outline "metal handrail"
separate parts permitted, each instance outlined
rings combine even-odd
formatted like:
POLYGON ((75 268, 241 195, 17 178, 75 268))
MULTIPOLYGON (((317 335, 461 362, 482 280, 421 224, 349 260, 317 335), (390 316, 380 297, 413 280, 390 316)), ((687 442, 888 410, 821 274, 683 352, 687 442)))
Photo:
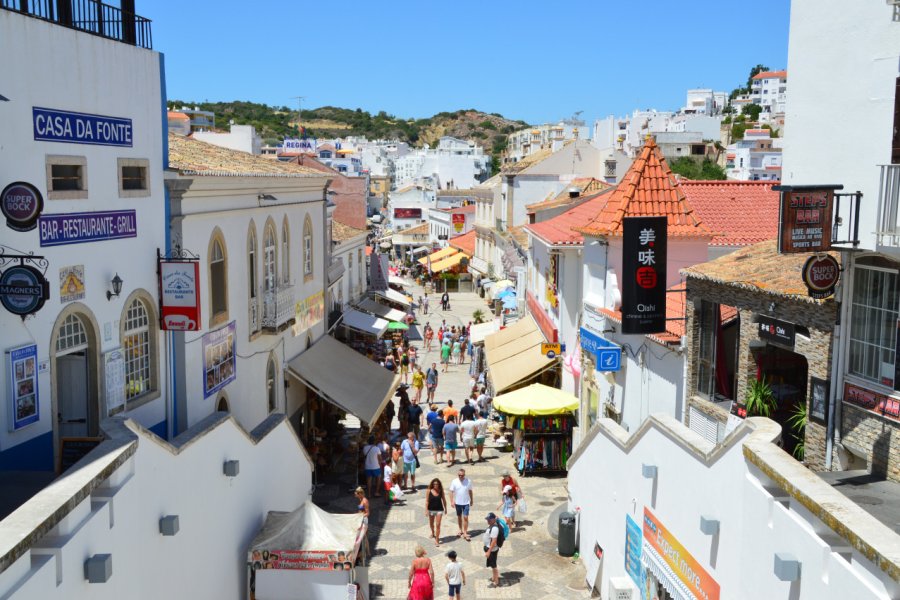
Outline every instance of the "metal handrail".
POLYGON ((0 8, 57 24, 72 29, 152 50, 152 41, 151 20, 110 5, 104 4, 98 0, 0 0, 0 8))

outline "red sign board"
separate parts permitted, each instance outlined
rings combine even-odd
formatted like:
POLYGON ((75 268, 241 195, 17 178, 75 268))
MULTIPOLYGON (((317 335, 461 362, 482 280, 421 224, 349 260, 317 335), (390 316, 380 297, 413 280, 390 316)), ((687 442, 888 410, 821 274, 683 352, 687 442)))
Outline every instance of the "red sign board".
POLYGON ((832 236, 832 210, 834 195, 834 190, 830 188, 820 189, 795 189, 782 191, 781 198, 778 245, 779 253, 823 252, 830 249, 832 236))
POLYGON ((422 208, 394 208, 393 213, 393 219, 422 219, 422 208))
POLYGON ((199 266, 198 261, 159 261, 159 285, 162 310, 161 326, 163 330, 184 331, 196 331, 200 329, 199 266))
POLYGON ((871 391, 849 383, 845 384, 844 402, 858 406, 862 408, 879 414, 896 421, 900 421, 900 400, 878 392, 871 391))
POLYGON ((466 214, 451 214, 451 220, 453 228, 456 233, 462 233, 465 226, 466 214))
POLYGON ((811 256, 805 263, 802 272, 803 280, 809 291, 810 296, 817 299, 823 299, 834 294, 835 288, 840 276, 840 266, 837 260, 831 255, 811 256))

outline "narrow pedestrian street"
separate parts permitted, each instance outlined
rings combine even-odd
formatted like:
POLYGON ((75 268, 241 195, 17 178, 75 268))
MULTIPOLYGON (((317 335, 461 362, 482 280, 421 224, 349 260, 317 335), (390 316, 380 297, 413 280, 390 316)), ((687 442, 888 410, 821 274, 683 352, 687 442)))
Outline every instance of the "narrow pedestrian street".
MULTIPOLYGON (((435 466, 430 446, 426 440, 420 453, 421 469, 417 472, 415 493, 404 494, 403 502, 386 508, 379 497, 372 499, 369 538, 372 554, 369 570, 371 597, 388 600, 406 599, 408 591, 408 573, 416 545, 421 545, 432 560, 435 574, 435 599, 448 597, 444 576, 448 551, 455 550, 466 574, 467 583, 462 590, 462 598, 494 599, 523 598, 538 600, 590 598, 584 588, 584 571, 580 560, 559 556, 548 526, 555 524, 559 510, 567 502, 566 477, 520 477, 513 471, 525 495, 528 513, 516 516, 517 524, 504 544, 498 557, 501 584, 500 588, 490 588, 490 569, 486 568, 481 539, 485 529, 485 515, 489 512, 501 513, 497 508, 501 497, 500 481, 504 471, 512 468, 511 454, 500 451, 489 436, 484 451, 485 462, 447 467, 446 463, 435 466), (474 501, 470 516, 470 542, 457 536, 458 527, 452 503, 441 525, 441 543, 439 548, 432 539, 425 510, 425 488, 434 477, 439 477, 446 491, 461 466, 473 484, 474 501)), ((488 313, 484 300, 474 293, 451 293, 451 310, 441 312, 438 296, 433 297, 428 315, 416 314, 421 330, 428 321, 436 330, 444 318, 450 326, 468 324, 475 309, 488 313)), ((441 373, 435 399, 439 407, 445 407, 448 399, 461 406, 469 388, 469 362, 464 365, 451 365, 448 373, 441 373)), ((325 485, 316 492, 316 502, 335 512, 353 512, 357 503, 353 495, 333 485, 325 485)), ((439 347, 420 354, 423 367, 439 361, 439 347)), ((409 290, 417 299, 422 290, 415 286, 409 290)), ((464 460, 464 451, 457 451, 457 460, 464 460)), ((394 433, 398 425, 395 417, 394 433)))

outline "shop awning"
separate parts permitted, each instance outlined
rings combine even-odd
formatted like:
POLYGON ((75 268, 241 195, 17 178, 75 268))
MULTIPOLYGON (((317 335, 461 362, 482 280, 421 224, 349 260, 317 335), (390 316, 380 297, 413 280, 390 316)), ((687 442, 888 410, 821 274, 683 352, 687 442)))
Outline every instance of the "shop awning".
POLYGON ((496 410, 510 415, 533 416, 555 415, 573 412, 579 408, 579 399, 570 393, 541 384, 537 383, 505 394, 498 395, 493 401, 493 405, 496 410))
POLYGON ((378 316, 389 321, 394 321, 399 322, 405 320, 406 314, 403 312, 378 303, 369 298, 365 298, 357 304, 357 308, 361 310, 378 316))
POLYGON ((371 424, 378 418, 400 383, 401 378, 326 334, 311 347, 288 363, 288 370, 290 374, 317 391, 331 402, 357 417, 365 423, 371 424))
POLYGON ((409 281, 395 275, 389 275, 388 281, 390 285, 395 285, 403 287, 411 287, 413 284, 409 281))
POLYGON ((388 327, 389 323, 387 320, 357 310, 349 309, 344 312, 342 316, 342 324, 347 327, 369 334, 379 337, 383 334, 388 327))
POLYGON ((440 272, 458 265, 463 258, 469 258, 467 254, 460 252, 436 262, 432 261, 431 268, 431 272, 440 272))
POLYGON ((431 248, 427 246, 422 246, 417 248, 416 248, 411 251, 411 254, 415 255, 428 252, 432 249, 431 248))
POLYGON ((392 289, 388 289, 386 290, 382 290, 374 291, 373 294, 406 307, 411 307, 411 300, 405 295, 392 289))
POLYGON ((429 256, 418 259, 418 262, 423 265, 426 265, 428 260, 430 259, 432 263, 448 257, 459 252, 456 248, 447 247, 433 253, 429 256))
POLYGON ((470 329, 470 336, 472 343, 480 343, 485 341, 485 337, 492 334, 499 330, 499 323, 493 320, 485 323, 473 324, 470 329))
POLYGON ((485 347, 488 370, 495 394, 499 394, 514 385, 556 364, 557 359, 548 359, 541 351, 540 344, 546 341, 532 317, 527 315, 508 328, 500 331, 485 338, 485 347))

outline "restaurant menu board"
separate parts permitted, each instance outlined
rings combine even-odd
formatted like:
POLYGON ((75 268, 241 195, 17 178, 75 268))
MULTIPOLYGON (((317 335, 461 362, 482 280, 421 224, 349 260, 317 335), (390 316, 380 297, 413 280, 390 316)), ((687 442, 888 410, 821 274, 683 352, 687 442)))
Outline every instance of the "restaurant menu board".
POLYGON ((11 416, 10 421, 10 431, 18 430, 39 420, 39 414, 37 370, 37 346, 32 344, 9 348, 6 352, 9 387, 8 396, 11 416))
POLYGON ((797 189, 781 192, 778 246, 778 253, 799 253, 827 251, 831 248, 832 232, 832 210, 834 194, 834 189, 797 189))
POLYGON ((227 325, 215 331, 205 334, 202 339, 204 387, 204 398, 211 396, 236 378, 235 337, 236 323, 233 321, 227 325))
POLYGON ((107 412, 111 412, 125 404, 126 398, 125 355, 121 348, 104 353, 105 392, 106 394, 107 412))

